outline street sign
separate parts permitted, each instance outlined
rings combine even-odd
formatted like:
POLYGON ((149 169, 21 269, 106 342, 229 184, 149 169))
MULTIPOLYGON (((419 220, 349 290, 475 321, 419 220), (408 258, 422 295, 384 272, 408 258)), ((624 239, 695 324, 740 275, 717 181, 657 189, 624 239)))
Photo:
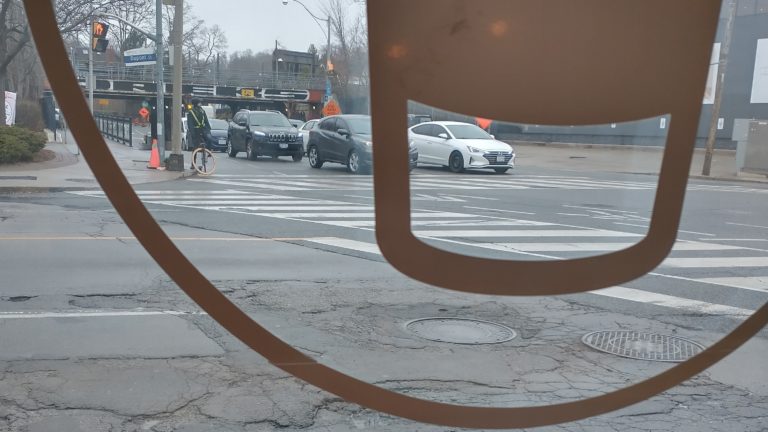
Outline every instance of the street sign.
POLYGON ((251 98, 255 97, 255 89, 251 88, 242 88, 241 91, 241 97, 247 97, 251 98))
POLYGON ((322 111, 324 116, 329 116, 341 114, 341 110, 338 104, 335 100, 336 99, 330 99, 325 105, 322 111))
POLYGON ((135 66, 156 65, 156 53, 155 49, 150 47, 151 48, 139 48, 125 51, 123 55, 125 64, 126 67, 135 66))

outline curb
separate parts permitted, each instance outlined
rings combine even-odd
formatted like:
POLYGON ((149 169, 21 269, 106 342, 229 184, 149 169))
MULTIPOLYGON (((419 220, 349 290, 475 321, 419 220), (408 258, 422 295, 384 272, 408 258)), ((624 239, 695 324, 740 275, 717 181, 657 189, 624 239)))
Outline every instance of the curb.
MULTIPOLYGON (((571 149, 590 149, 627 150, 656 152, 664 152, 665 146, 652 146, 632 145, 610 144, 578 143, 558 142, 519 141, 512 140, 499 140, 511 145, 525 147, 547 147, 571 149)), ((714 149, 714 154, 735 154, 737 150, 727 149, 714 149)), ((701 153, 705 152, 705 148, 695 148, 693 153, 701 153)))
MULTIPOLYGON (((45 193, 50 193, 76 191, 87 191, 101 189, 97 182, 94 186, 90 187, 80 186, 0 186, 0 194, 45 193)), ((197 172, 183 171, 177 177, 168 179, 162 181, 171 181, 179 179, 197 176, 197 172)), ((147 184, 158 183, 160 182, 145 182, 143 183, 138 183, 132 186, 144 185, 147 184)))

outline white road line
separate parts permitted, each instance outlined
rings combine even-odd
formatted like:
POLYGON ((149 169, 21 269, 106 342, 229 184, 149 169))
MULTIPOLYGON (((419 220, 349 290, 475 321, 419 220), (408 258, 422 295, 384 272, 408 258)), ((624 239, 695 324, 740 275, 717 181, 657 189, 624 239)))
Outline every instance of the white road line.
POLYGON ((768 226, 753 225, 747 224, 734 223, 730 222, 726 222, 726 224, 730 225, 741 226, 749 227, 758 228, 768 229, 768 226))
MULTIPOLYGON (((609 251, 615 251, 627 248, 632 246, 636 243, 537 243, 495 243, 498 245, 512 249, 530 252, 554 252, 609 251)), ((695 242, 679 242, 674 245, 673 250, 678 251, 702 251, 725 250, 738 250, 742 248, 734 246, 711 244, 695 242)))
POLYGON ((648 225, 633 224, 627 223, 614 222, 614 224, 618 225, 629 226, 638 227, 648 229, 648 225))
POLYGON ((705 233, 696 232, 683 230, 678 230, 679 232, 684 233, 700 235, 703 235, 711 237, 716 237, 716 235, 715 234, 705 233))
POLYGON ((465 198, 483 200, 495 201, 499 201, 499 199, 497 198, 481 197, 474 196, 470 196, 451 194, 439 194, 437 195, 448 197, 454 197, 465 198))
POLYGON ((274 206, 284 205, 349 205, 346 203, 341 203, 332 201, 312 200, 305 199, 303 200, 277 200, 279 201, 269 200, 244 199, 242 200, 190 200, 184 201, 180 200, 176 201, 160 200, 149 200, 145 202, 156 204, 181 205, 198 205, 205 206, 209 205, 230 206, 247 206, 252 205, 256 206, 261 205, 276 205, 274 206))
POLYGON ((723 315, 741 317, 747 317, 753 314, 754 311, 725 305, 716 304, 666 295, 640 290, 622 287, 613 287, 589 292, 593 294, 640 303, 644 303, 649 304, 711 315, 723 315))
POLYGON ((768 293, 768 276, 757 276, 755 277, 733 277, 711 278, 698 278, 694 280, 699 282, 731 287, 768 293))
POLYGON ((529 237, 639 237, 639 234, 621 232, 595 229, 596 230, 475 230, 453 231, 442 231, 438 230, 432 231, 414 231, 414 235, 428 237, 529 237))
MULTIPOLYGON (((624 287, 612 287, 610 288, 589 292, 598 295, 639 303, 643 303, 666 307, 698 313, 742 317, 747 317, 753 314, 752 310, 689 299, 624 287)), ((355 251, 381 255, 379 248, 376 244, 333 237, 307 239, 306 241, 355 251)))
POLYGON ((316 243, 331 246, 358 251, 381 255, 381 252, 377 245, 377 244, 333 237, 327 238, 319 238, 307 239, 308 242, 316 243))
MULTIPOLYGON (((299 218, 308 217, 316 219, 331 218, 356 218, 371 219, 375 218, 375 213, 367 211, 363 213, 286 213, 282 212, 268 213, 258 213, 258 215, 291 218, 299 218)), ((477 218, 477 215, 472 215, 457 213, 444 212, 428 213, 420 213, 413 213, 410 218, 433 218, 437 219, 442 218, 477 218)))
POLYGON ((235 186, 241 186, 255 188, 259 188, 280 190, 284 190, 301 191, 306 190, 306 188, 302 188, 267 184, 263 185, 258 185, 250 183, 241 182, 233 181, 219 180, 209 179, 188 179, 185 181, 217 184, 235 186))
POLYGON ((536 215, 536 213, 519 211, 505 210, 498 209, 488 208, 469 206, 463 206, 464 208, 475 209, 486 210, 500 212, 510 213, 521 214, 532 215, 536 215))
POLYGON ((331 211, 366 210, 371 211, 375 209, 370 206, 306 206, 249 206, 228 205, 224 206, 194 206, 197 208, 212 210, 218 209, 223 210, 233 209, 234 210, 265 211, 275 210, 282 211, 331 211))
POLYGON ((768 239, 757 239, 751 238, 747 239, 741 238, 719 238, 715 239, 700 239, 698 240, 712 241, 710 240, 721 241, 735 241, 754 242, 768 242, 768 239))
POLYGON ((661 265, 666 267, 687 268, 719 268, 750 267, 768 267, 768 257, 717 257, 713 258, 703 257, 698 258, 666 258, 661 265))
POLYGON ((0 312, 0 320, 5 319, 30 319, 53 318, 77 318, 100 317, 126 317, 147 316, 170 315, 174 316, 193 315, 208 315, 203 312, 162 311, 77 311, 75 312, 0 312))
MULTIPOLYGON (((207 195, 201 194, 200 196, 188 195, 156 196, 139 194, 139 196, 143 201, 152 200, 154 201, 159 200, 171 201, 182 200, 189 200, 192 198, 196 198, 201 200, 212 199, 220 200, 231 199, 243 200, 276 201, 288 199, 296 200, 296 197, 270 196, 263 196, 247 194, 239 195, 207 195)), ((311 199, 303 199, 306 201, 311 201, 311 199)))

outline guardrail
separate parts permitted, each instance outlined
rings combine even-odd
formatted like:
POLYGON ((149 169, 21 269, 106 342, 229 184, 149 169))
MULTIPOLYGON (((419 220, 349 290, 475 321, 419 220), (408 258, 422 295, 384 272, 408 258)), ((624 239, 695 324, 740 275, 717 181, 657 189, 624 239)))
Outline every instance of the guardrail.
MULTIPOLYGON (((311 75, 286 72, 277 73, 271 72, 258 72, 250 70, 230 70, 215 74, 209 69, 191 69, 183 69, 182 80, 184 84, 233 86, 250 87, 266 87, 288 89, 311 89, 320 90, 325 88, 325 75, 311 75)), ((95 79, 127 80, 132 81, 154 82, 157 78, 153 67, 139 67, 111 66, 95 65, 94 70, 95 79)), ((75 70, 80 77, 85 77, 89 74, 87 68, 80 67, 75 70)), ((164 77, 165 82, 172 82, 172 75, 170 70, 166 70, 164 77)))
POLYGON ((97 123, 99 129, 103 135, 113 140, 129 146, 133 145, 132 139, 133 127, 131 118, 112 115, 108 115, 96 113, 94 117, 97 123))

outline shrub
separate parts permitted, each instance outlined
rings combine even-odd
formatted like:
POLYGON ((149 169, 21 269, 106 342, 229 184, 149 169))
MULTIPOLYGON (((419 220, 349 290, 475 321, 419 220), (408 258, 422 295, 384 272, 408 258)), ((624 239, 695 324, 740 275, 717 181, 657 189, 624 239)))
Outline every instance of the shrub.
POLYGON ((16 125, 35 131, 44 131, 45 124, 43 120, 42 109, 39 102, 28 100, 17 101, 16 112, 16 125))
POLYGON ((43 149, 47 141, 47 137, 44 133, 32 131, 24 128, 4 126, 0 128, 0 163, 13 163, 31 160, 33 155, 43 149))

